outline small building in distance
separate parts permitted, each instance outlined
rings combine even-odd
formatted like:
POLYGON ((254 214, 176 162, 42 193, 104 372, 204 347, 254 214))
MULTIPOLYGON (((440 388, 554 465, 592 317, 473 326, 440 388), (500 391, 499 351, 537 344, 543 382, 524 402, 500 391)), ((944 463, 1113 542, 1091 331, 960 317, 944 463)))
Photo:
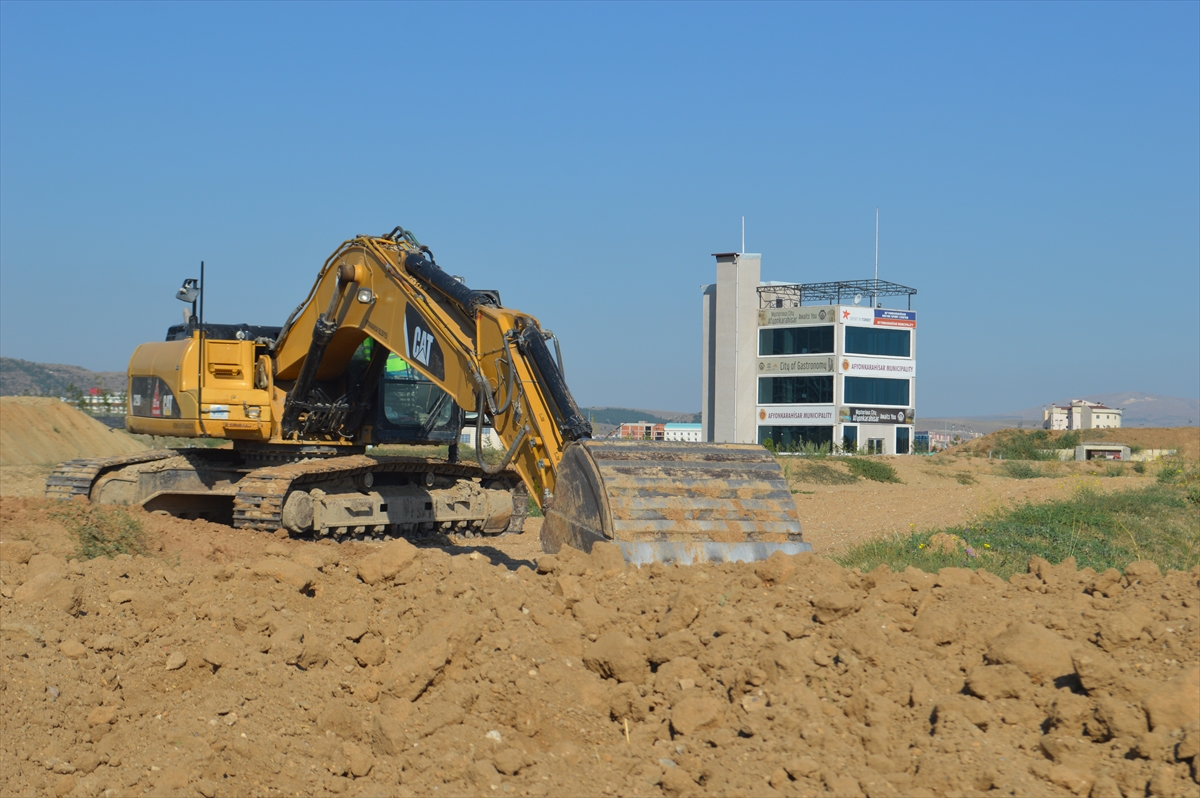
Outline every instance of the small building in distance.
POLYGON ((919 430, 914 433, 914 443, 915 451, 923 453, 942 451, 962 442, 981 437, 981 433, 973 431, 961 430, 919 430))
MULTIPOLYGON (((490 448, 503 451, 505 447, 499 436, 493 428, 484 426, 482 433, 482 444, 484 449, 490 448)), ((460 443, 475 449, 475 444, 476 428, 474 424, 468 423, 461 432, 460 437, 460 443)))
POLYGON ((1061 406, 1053 405, 1044 409, 1043 428, 1049 430, 1069 430, 1115 428, 1120 428, 1123 410, 1116 408, 1110 408, 1102 404, 1075 398, 1069 405, 1061 406))
POLYGON ((663 440, 667 441, 684 442, 700 442, 703 440, 702 423, 667 423, 664 425, 664 436, 663 440))
POLYGON ((665 440, 665 424, 641 421, 629 423, 622 423, 620 427, 620 439, 660 441, 665 440))

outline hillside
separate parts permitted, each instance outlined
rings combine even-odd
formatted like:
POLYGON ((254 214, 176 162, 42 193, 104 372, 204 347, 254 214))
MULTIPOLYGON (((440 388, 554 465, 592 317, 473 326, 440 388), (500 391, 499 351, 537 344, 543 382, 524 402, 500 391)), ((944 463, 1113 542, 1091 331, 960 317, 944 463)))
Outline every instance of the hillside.
MULTIPOLYGON (((1191 426, 1200 423, 1200 401, 1190 398, 1159 395, 1131 391, 1100 394, 1083 394, 1054 400, 1053 404, 1066 405, 1074 398, 1084 399, 1123 409, 1123 428, 1161 428, 1191 426)), ((950 429, 956 427, 986 434, 1001 429, 1022 426, 1027 429, 1042 427, 1043 407, 1038 406, 1010 412, 983 416, 923 416, 918 413, 917 428, 922 429, 950 429)))
POLYGON ((700 413, 692 413, 612 407, 589 407, 580 409, 587 416, 596 424, 611 426, 618 426, 622 423, 642 422, 657 423, 700 423, 700 413))
POLYGON ((126 372, 96 372, 73 365, 37 363, 13 358, 0 358, 0 396, 52 396, 57 397, 67 395, 69 386, 73 385, 83 392, 94 387, 100 387, 110 391, 123 391, 126 386, 126 372))

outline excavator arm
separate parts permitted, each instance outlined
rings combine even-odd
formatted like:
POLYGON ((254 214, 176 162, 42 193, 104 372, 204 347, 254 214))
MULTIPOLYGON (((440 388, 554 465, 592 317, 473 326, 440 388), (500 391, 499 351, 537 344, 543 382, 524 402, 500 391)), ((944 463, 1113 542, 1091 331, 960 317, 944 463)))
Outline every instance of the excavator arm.
POLYGON ((617 542, 630 562, 762 559, 777 549, 789 553, 811 550, 802 540, 795 506, 777 462, 761 447, 754 445, 595 441, 563 378, 561 357, 551 353, 547 341, 555 340, 533 316, 503 307, 498 292, 473 290, 437 266, 431 252, 406 231, 398 227, 385 237, 361 236, 346 242, 326 261, 310 293, 281 330, 273 351, 275 385, 286 391, 272 438, 279 440, 363 440, 362 419, 387 350, 398 355, 451 396, 462 408, 475 409, 477 426, 491 425, 507 449, 501 465, 478 465, 492 474, 512 465, 546 515, 542 533, 543 549, 556 552, 563 543, 587 550, 597 541, 617 542), (358 382, 336 399, 322 394, 317 385, 342 374, 351 356, 368 335, 379 344, 358 382))

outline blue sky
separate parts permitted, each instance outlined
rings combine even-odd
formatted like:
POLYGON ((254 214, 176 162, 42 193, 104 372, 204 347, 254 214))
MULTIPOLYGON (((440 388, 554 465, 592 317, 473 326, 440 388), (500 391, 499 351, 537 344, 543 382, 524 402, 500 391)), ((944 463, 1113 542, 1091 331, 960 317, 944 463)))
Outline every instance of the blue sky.
POLYGON ((1200 4, 584 4, 22 3, 0 2, 0 354, 119 371, 138 342, 158 339, 182 315, 173 290, 207 261, 209 320, 280 324, 306 293, 323 259, 346 238, 405 225, 432 247, 441 265, 474 287, 499 289, 507 305, 532 313, 562 338, 570 383, 579 403, 697 411, 700 405, 700 286, 715 279, 713 252, 737 249, 744 213, 747 250, 763 253, 763 279, 802 282, 869 277, 873 268, 875 207, 880 207, 880 276, 920 290, 918 415, 1001 413, 1074 395, 1131 390, 1200 397, 1200 4))

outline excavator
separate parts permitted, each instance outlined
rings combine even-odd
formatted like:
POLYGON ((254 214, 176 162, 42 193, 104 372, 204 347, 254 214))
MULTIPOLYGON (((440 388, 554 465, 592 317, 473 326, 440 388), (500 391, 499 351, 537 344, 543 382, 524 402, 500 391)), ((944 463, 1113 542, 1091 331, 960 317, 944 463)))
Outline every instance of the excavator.
MULTIPOLYGON (((281 327, 205 323, 192 313, 187 323, 170 327, 165 340, 138 346, 129 363, 126 429, 135 434, 227 442, 62 463, 47 479, 47 497, 136 506, 185 518, 204 518, 241 528, 315 537, 352 538, 487 536, 521 532, 531 498, 546 516, 541 529, 542 550, 554 554, 565 544, 588 552, 599 540, 615 543, 630 564, 761 560, 776 552, 809 552, 786 480, 774 458, 761 445, 597 440, 566 385, 560 343, 533 316, 505 307, 496 290, 473 290, 438 266, 431 250, 400 226, 384 236, 359 236, 345 242, 326 260, 307 296, 281 327), (473 421, 478 445, 486 425, 503 442, 501 458, 487 458, 476 444, 474 462, 459 462, 458 446, 464 426, 473 421), (446 445, 447 457, 382 455, 388 445, 446 445)), ((188 280, 178 298, 195 300, 196 281, 188 280)))

